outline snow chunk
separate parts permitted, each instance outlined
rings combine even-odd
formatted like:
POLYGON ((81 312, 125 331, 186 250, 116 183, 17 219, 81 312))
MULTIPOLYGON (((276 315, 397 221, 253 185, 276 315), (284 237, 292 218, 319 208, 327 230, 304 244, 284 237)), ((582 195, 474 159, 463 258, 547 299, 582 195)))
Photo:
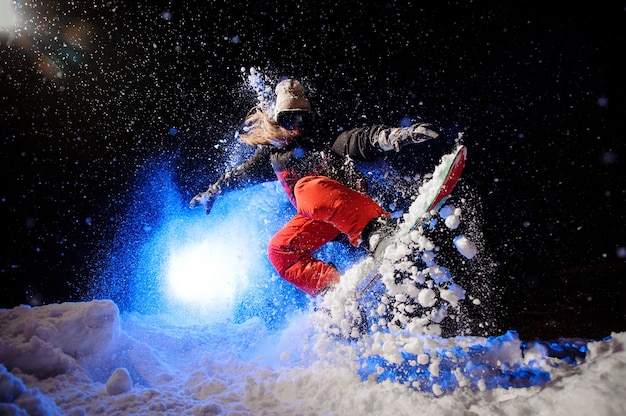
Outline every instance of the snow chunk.
POLYGON ((439 213, 440 216, 445 219, 446 218, 451 215, 454 215, 455 211, 455 209, 454 205, 450 204, 449 204, 442 207, 439 213))
POLYGON ((458 228, 460 224, 460 218, 462 210, 460 208, 456 208, 452 204, 443 206, 438 214, 444 219, 445 226, 453 230, 458 228))
POLYGON ((111 396, 128 393, 132 388, 132 381, 129 373, 126 368, 117 368, 108 380, 106 384, 106 388, 107 394, 111 395, 111 396))
POLYGON ((428 354, 422 353, 424 354, 420 354, 417 356, 417 360, 418 364, 423 365, 425 365, 429 363, 430 357, 428 354))
POLYGON ((473 242, 463 235, 458 235, 460 236, 455 237, 453 241, 454 245, 461 254, 468 259, 472 259, 477 253, 477 248, 473 242))
POLYGON ((451 216, 446 217, 445 222, 446 227, 452 230, 456 229, 458 228, 460 224, 460 220, 459 216, 453 215, 449 215, 451 216))
POLYGON ((418 302, 424 307, 429 307, 433 306, 436 302, 436 296, 435 292, 431 289, 424 289, 422 290, 421 290, 418 296, 418 302))
POLYGON ((460 285, 456 284, 452 284, 446 289, 441 291, 440 295, 442 299, 443 299, 453 306, 457 306, 459 300, 463 300, 465 297, 465 291, 460 285))

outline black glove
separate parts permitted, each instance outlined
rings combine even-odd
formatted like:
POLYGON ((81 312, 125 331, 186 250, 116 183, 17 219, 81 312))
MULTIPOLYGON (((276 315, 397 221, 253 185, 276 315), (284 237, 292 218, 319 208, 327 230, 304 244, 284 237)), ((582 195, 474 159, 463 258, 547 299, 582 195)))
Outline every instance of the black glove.
POLYGON ((192 199, 189 204, 190 208, 195 208, 201 205, 203 205, 205 209, 207 216, 210 212, 212 207, 219 194, 219 190, 212 185, 207 191, 200 193, 193 198, 192 199))

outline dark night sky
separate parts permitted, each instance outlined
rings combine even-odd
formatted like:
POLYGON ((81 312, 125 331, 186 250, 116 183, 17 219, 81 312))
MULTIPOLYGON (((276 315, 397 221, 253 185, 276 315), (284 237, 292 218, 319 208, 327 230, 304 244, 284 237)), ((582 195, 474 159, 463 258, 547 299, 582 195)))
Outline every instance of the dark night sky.
POLYGON ((297 75, 313 87, 313 96, 325 121, 344 127, 380 122, 395 125, 405 116, 436 122, 450 134, 464 128, 470 157, 463 181, 482 210, 486 248, 494 261, 492 271, 506 312, 501 324, 542 336, 604 336, 612 330, 626 330, 626 311, 621 298, 626 292, 626 264, 620 249, 626 247, 624 147, 626 40, 626 4, 561 4, 489 2, 338 2, 210 2, 120 1, 66 2, 37 0, 20 5, 20 31, 0 34, 0 96, 2 248, 0 255, 0 276, 3 286, 0 307, 14 307, 36 295, 45 303, 86 300, 130 207, 145 205, 148 212, 151 201, 131 199, 140 172, 158 157, 171 167, 183 195, 193 195, 223 168, 224 148, 213 145, 231 137, 255 99, 245 87, 240 68, 258 67, 268 76, 297 75))

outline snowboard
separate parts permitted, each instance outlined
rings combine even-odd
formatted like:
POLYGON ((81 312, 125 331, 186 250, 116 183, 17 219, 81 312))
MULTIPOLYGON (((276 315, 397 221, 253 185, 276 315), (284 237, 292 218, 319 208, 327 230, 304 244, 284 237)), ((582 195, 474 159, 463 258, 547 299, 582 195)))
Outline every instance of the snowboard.
POLYGON ((404 227, 413 228, 426 223, 430 217, 444 205, 461 176, 465 165, 467 154, 467 150, 465 146, 461 145, 450 154, 444 156, 439 164, 434 171, 431 179, 423 185, 419 190, 418 196, 409 209, 409 216, 404 218, 404 227), (423 197, 422 201, 419 200, 423 197))
MULTIPOLYGON (((444 204, 450 195, 460 178, 464 169, 467 156, 467 148, 463 145, 459 145, 455 150, 449 154, 443 156, 439 164, 433 172, 432 178, 423 184, 418 191, 418 196, 409 208, 408 213, 404 214, 403 219, 398 228, 398 232, 408 232, 420 226, 428 224, 432 215, 436 213, 444 204)), ((380 279, 381 275, 376 269, 374 276, 368 279, 365 279, 366 283, 358 292, 358 298, 360 298, 380 279)))

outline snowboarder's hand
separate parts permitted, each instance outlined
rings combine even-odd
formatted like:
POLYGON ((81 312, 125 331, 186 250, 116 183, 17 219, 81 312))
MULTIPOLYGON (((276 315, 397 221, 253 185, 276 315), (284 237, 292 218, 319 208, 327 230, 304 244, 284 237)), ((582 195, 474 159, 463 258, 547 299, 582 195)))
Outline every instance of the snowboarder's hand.
POLYGON ((195 208, 200 206, 200 205, 204 206, 207 216, 210 212, 213 204, 217 198, 218 194, 219 193, 214 190, 210 188, 205 192, 203 192, 197 195, 191 200, 189 204, 190 208, 195 208))

